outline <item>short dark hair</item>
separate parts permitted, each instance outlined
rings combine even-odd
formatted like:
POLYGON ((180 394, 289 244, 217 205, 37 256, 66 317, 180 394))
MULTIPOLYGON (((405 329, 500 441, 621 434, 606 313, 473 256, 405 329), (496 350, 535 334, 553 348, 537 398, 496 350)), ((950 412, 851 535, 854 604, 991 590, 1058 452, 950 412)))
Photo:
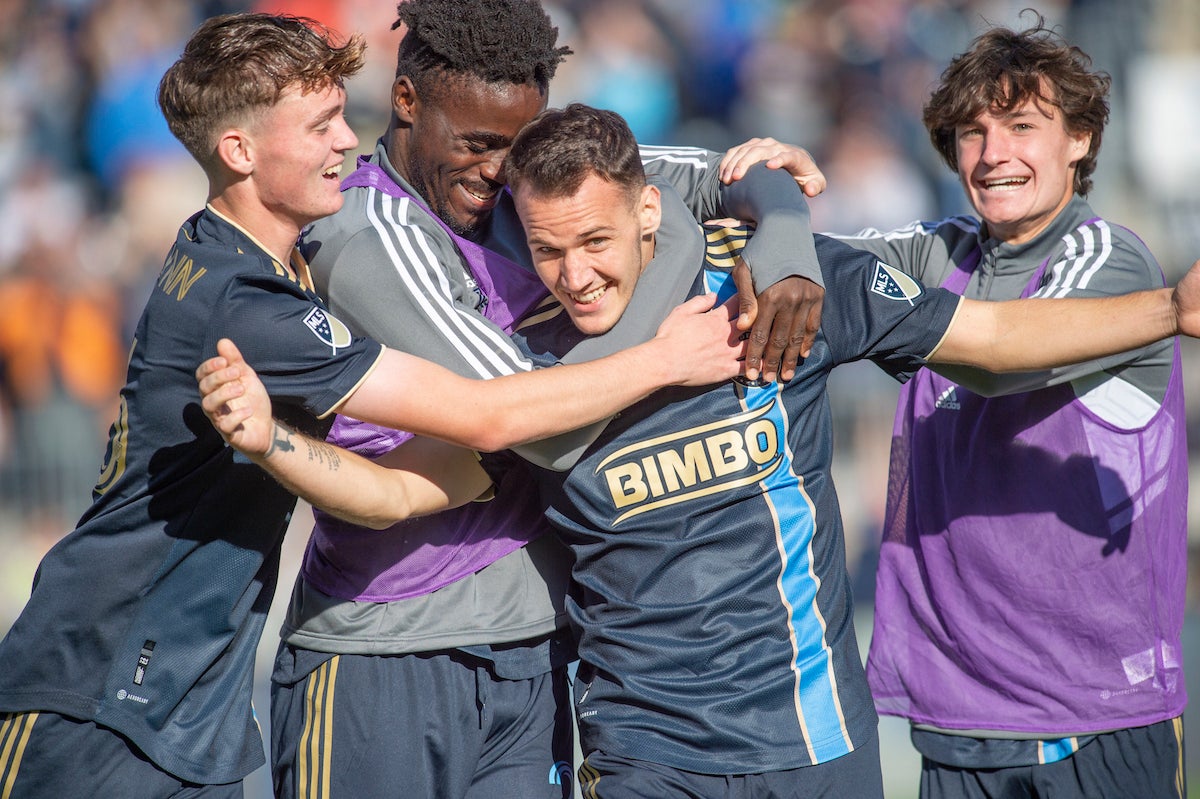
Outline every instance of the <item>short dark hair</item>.
POLYGON ((1091 58, 1079 48, 1069 44, 1056 32, 1046 27, 1044 18, 1039 15, 1034 26, 1019 32, 998 26, 978 36, 967 51, 954 58, 942 75, 939 84, 925 107, 923 117, 934 147, 952 170, 958 171, 955 128, 990 110, 1008 112, 1030 99, 1060 109, 1066 130, 1072 134, 1091 134, 1089 151, 1077 164, 1074 191, 1085 196, 1091 188, 1103 131, 1109 117, 1108 94, 1112 80, 1107 73, 1091 71, 1091 58))
POLYGON ((407 27, 398 49, 396 76, 407 75, 420 94, 433 98, 447 77, 471 77, 487 83, 535 84, 544 95, 560 61, 573 52, 566 46, 556 46, 558 31, 537 0, 404 0, 397 6, 398 18, 392 28, 407 27))
POLYGON ((647 182, 635 137, 623 117, 611 111, 598 109, 574 102, 563 109, 547 109, 532 120, 515 137, 505 163, 505 176, 513 193, 527 185, 538 196, 553 198, 571 196, 591 174, 624 188, 632 198, 647 182))
POLYGON ((201 165, 209 166, 216 143, 214 138, 223 126, 241 121, 242 116, 274 105, 286 90, 298 86, 303 93, 331 85, 344 86, 344 79, 357 73, 364 64, 365 41, 357 34, 339 44, 337 35, 315 20, 299 16, 258 13, 234 13, 209 18, 199 27, 186 44, 182 55, 165 73, 159 83, 157 102, 172 132, 201 165))

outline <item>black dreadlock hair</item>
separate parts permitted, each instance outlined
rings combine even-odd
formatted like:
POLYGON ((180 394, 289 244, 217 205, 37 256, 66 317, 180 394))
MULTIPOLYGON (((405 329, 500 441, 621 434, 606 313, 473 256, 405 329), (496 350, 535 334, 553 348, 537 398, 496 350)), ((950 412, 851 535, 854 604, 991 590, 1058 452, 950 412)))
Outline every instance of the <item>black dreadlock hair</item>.
POLYGON ((573 51, 566 46, 556 47, 558 31, 537 0, 402 0, 397 7, 398 19, 391 28, 404 26, 408 29, 399 46, 396 76, 407 75, 419 92, 428 95, 442 82, 428 79, 436 73, 449 73, 471 77, 490 83, 535 84, 545 93, 559 63, 573 51))

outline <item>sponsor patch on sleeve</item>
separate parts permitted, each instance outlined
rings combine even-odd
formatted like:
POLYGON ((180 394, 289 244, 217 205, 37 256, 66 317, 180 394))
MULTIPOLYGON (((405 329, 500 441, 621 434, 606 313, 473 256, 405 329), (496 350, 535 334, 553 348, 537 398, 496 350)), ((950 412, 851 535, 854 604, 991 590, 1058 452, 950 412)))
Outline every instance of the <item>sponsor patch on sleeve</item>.
POLYGON ((349 346, 352 340, 352 336, 347 326, 335 317, 318 307, 313 307, 304 318, 304 323, 317 338, 334 350, 349 346))
POLYGON ((877 260, 870 290, 874 293, 888 299, 908 302, 910 304, 923 293, 923 286, 910 276, 901 271, 887 265, 881 261, 877 260))

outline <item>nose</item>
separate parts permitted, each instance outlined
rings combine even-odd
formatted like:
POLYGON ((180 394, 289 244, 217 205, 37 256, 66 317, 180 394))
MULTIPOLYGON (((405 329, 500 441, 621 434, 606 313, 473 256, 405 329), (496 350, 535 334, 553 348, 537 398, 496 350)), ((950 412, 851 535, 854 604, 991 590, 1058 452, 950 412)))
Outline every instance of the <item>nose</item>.
POLYGON ((570 249, 562 253, 560 280, 564 288, 572 292, 579 292, 590 288, 594 277, 594 272, 585 253, 570 249))
POLYGON ((480 168, 481 176, 486 180, 503 185, 505 181, 504 172, 504 161, 508 152, 508 148, 490 151, 488 158, 483 162, 480 168))
POLYGON ((981 159, 987 166, 994 166, 1010 159, 1010 149, 1005 136, 995 133, 988 133, 984 135, 981 155, 981 159))
POLYGON ((358 147, 359 141, 357 136, 351 127, 350 127, 343 116, 338 119, 339 126, 336 151, 342 152, 352 150, 358 147))

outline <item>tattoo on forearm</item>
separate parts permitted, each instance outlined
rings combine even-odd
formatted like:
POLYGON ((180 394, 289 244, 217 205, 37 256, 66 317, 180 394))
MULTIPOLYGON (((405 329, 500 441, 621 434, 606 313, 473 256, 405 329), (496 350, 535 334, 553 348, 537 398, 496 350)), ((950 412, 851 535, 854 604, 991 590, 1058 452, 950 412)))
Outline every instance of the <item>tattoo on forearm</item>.
POLYGON ((270 445, 263 457, 270 458, 276 451, 283 452, 290 452, 295 450, 295 446, 291 441, 293 431, 277 422, 273 424, 273 432, 270 445))
POLYGON ((308 457, 310 461, 315 461, 319 463, 325 463, 329 471, 339 471, 341 458, 338 449, 326 443, 308 439, 304 440, 308 450, 308 457))
POLYGON ((296 446, 293 439, 298 437, 306 448, 307 457, 310 462, 324 463, 329 471, 336 471, 340 469, 341 459, 339 450, 332 445, 303 436, 275 420, 271 443, 263 458, 269 458, 276 453, 288 453, 296 451, 296 446))

